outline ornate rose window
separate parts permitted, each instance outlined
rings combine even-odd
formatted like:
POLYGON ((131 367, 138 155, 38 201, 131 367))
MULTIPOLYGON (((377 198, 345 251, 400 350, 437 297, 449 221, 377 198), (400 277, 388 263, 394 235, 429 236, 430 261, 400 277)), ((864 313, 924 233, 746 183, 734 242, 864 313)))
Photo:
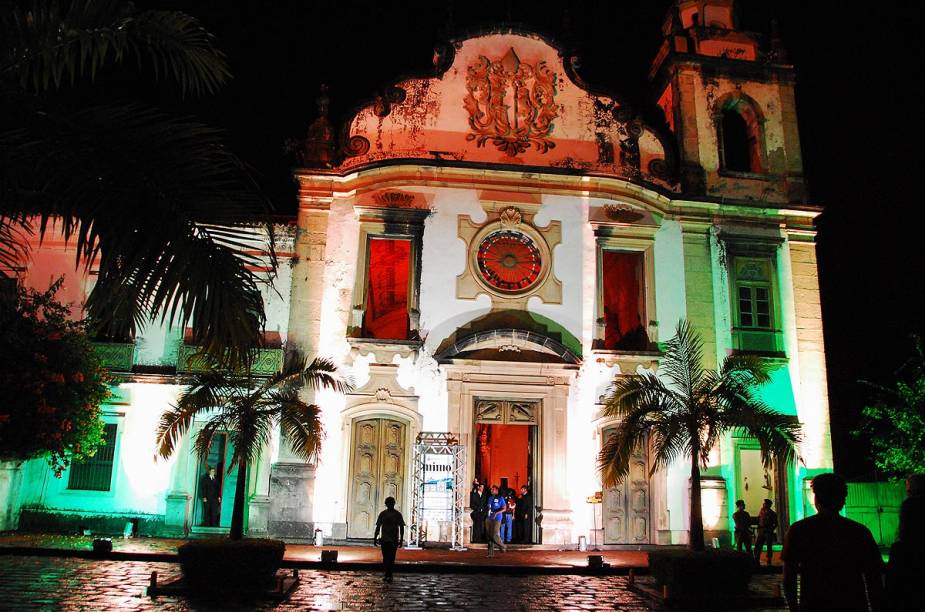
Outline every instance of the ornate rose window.
POLYGON ((496 290, 507 293, 520 293, 532 288, 541 276, 543 265, 542 255, 534 240, 523 232, 512 230, 501 230, 490 233, 479 242, 476 258, 479 273, 483 281, 496 290))

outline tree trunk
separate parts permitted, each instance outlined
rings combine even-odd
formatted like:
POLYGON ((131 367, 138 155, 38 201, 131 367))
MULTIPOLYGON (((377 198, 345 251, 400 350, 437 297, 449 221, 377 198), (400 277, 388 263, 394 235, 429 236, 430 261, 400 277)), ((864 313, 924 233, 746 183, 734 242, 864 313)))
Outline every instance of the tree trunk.
POLYGON ((238 467, 237 479, 234 500, 233 511, 230 532, 230 539, 235 540, 239 540, 243 538, 244 519, 246 496, 247 478, 247 464, 242 460, 238 467))
POLYGON ((705 547, 704 540, 704 533, 702 517, 702 502, 699 461, 699 449, 692 449, 691 464, 691 473, 690 514, 689 537, 689 546, 692 551, 703 551, 705 547))

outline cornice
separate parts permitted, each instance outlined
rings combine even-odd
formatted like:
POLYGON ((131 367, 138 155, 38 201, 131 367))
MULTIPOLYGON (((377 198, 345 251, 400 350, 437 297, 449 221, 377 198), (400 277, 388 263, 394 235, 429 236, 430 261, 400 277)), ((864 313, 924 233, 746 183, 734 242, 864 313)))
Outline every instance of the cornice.
POLYGON ((431 165, 410 162, 372 167, 344 174, 303 170, 295 172, 301 190, 311 192, 327 201, 355 198, 361 194, 380 189, 418 187, 492 190, 547 195, 560 195, 610 200, 634 204, 671 219, 710 222, 717 218, 750 220, 790 227, 804 231, 812 229, 813 221, 823 211, 820 206, 786 204, 769 206, 745 201, 731 201, 724 198, 713 200, 706 198, 686 199, 616 177, 502 168, 478 168, 469 166, 431 165))

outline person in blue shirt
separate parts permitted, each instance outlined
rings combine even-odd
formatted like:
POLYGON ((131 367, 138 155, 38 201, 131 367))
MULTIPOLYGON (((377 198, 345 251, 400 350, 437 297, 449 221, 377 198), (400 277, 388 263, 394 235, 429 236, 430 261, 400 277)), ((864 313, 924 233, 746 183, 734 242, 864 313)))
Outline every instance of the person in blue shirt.
POLYGON ((499 488, 494 484, 491 488, 491 495, 489 496, 487 505, 488 515, 486 522, 486 528, 488 543, 488 557, 494 557, 494 546, 500 547, 501 551, 506 553, 506 547, 500 538, 500 530, 503 517, 507 505, 505 499, 499 493, 499 488))

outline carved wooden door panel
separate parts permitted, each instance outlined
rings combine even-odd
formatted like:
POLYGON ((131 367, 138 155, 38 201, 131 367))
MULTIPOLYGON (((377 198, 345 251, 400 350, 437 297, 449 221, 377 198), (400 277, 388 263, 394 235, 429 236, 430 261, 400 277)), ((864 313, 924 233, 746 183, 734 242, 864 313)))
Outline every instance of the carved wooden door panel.
POLYGON ((380 509, 384 509, 384 500, 391 495, 396 501, 396 509, 402 511, 403 478, 405 467, 405 425, 398 421, 383 419, 381 423, 381 462, 378 500, 380 509))
POLYGON ((376 519, 379 512, 384 509, 384 499, 392 495, 398 502, 396 506, 400 511, 405 462, 404 455, 405 424, 388 419, 374 418, 356 421, 353 428, 351 485, 348 512, 348 538, 373 538, 376 519))
MULTIPOLYGON (((602 517, 605 544, 648 544, 650 539, 649 474, 648 454, 645 447, 635 451, 631 458, 629 474, 625 480, 617 486, 604 490, 602 517)), ((606 429, 603 433, 604 440, 612 433, 613 429, 606 429)))

